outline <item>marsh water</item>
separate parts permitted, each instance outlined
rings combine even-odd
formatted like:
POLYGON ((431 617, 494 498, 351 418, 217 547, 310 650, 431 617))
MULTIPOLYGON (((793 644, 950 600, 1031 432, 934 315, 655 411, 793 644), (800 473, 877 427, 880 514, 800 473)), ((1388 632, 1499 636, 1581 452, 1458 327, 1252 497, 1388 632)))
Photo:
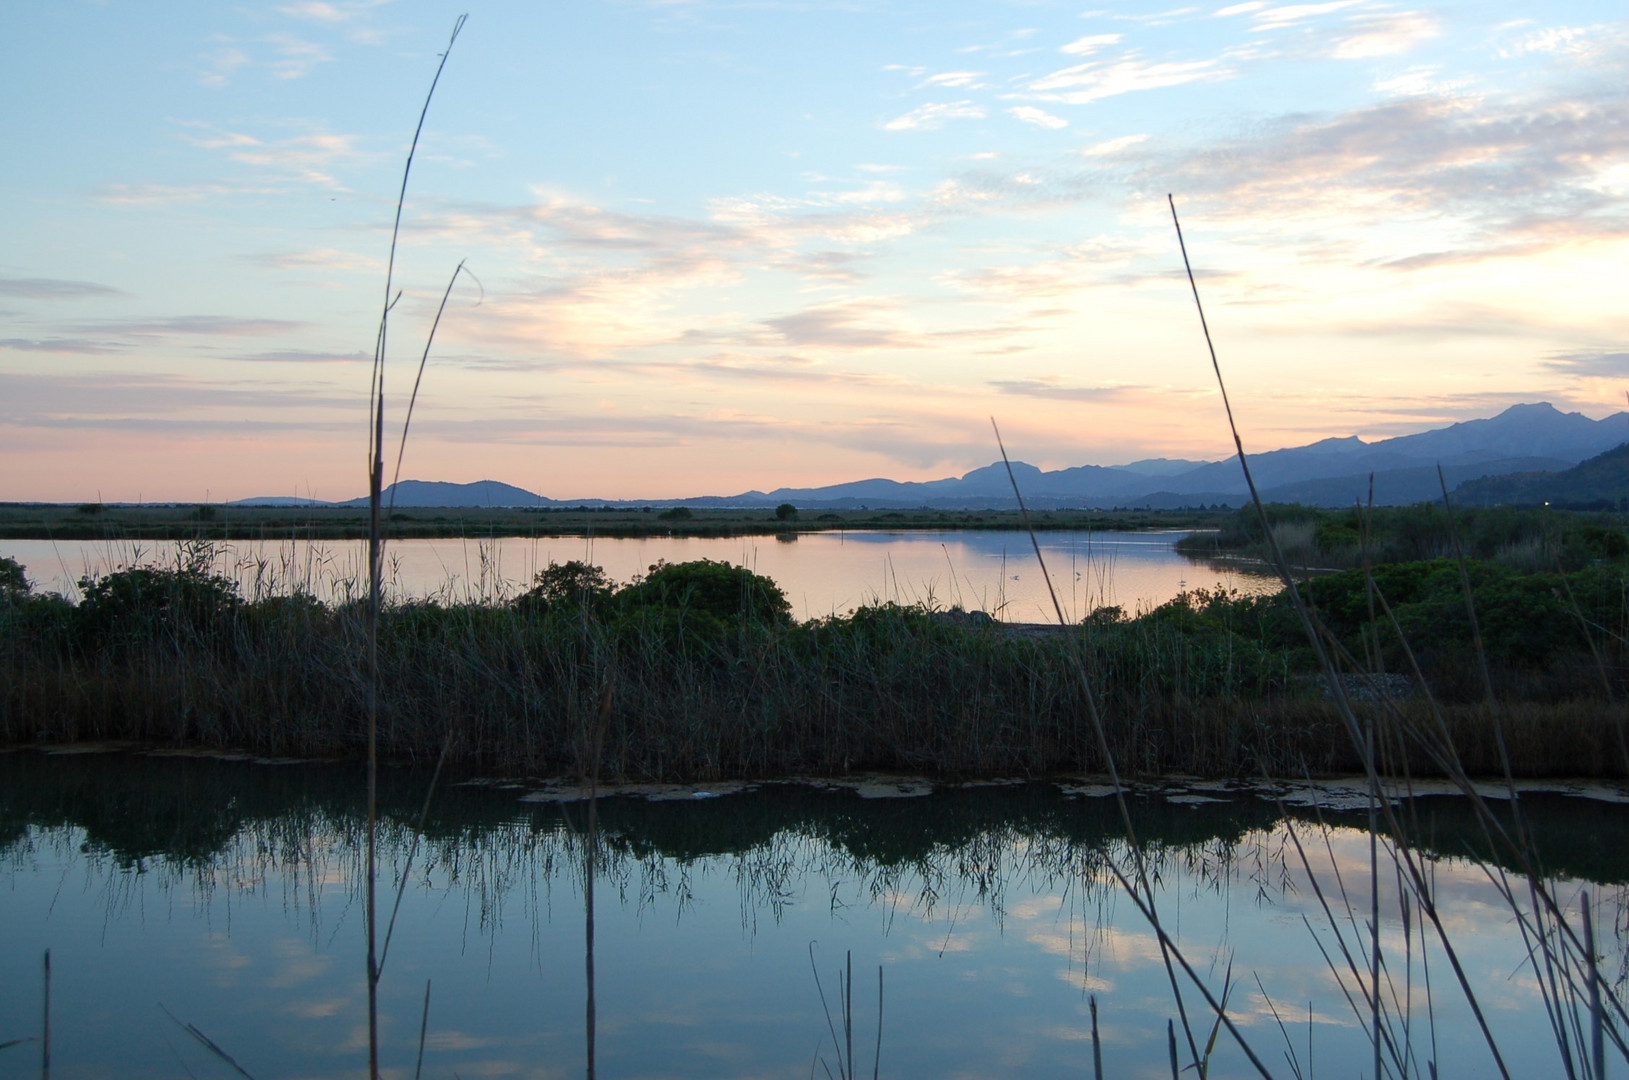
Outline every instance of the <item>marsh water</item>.
MULTIPOLYGON (((608 1077, 805 1077, 851 1054, 842 1022, 837 974, 851 959, 854 1073, 896 1077, 1091 1076, 1091 1002, 1096 1001, 1105 1076, 1169 1076, 1166 1023, 1177 1015, 1154 935, 1112 876, 1133 866, 1113 803, 1095 785, 1005 784, 926 790, 913 783, 781 785, 601 799, 593 903, 594 1024, 587 1023, 586 807, 528 785, 450 784, 437 794, 418 833, 427 774, 393 771, 382 779, 381 912, 390 912, 398 879, 407 881, 381 979, 384 1061, 393 1076, 412 1076, 429 985, 423 1076, 587 1076, 591 1031, 596 1075, 608 1077)), ((348 766, 14 750, 0 759, 0 1042, 33 1039, 0 1050, 0 1076, 38 1075, 45 950, 50 949, 54 1077, 238 1076, 187 1024, 257 1078, 357 1076, 365 1067, 362 773, 348 766)), ((1205 785, 1137 793, 1131 810, 1150 857, 1160 915, 1192 965, 1219 995, 1232 968, 1227 1010, 1273 1075, 1370 1076, 1368 1041, 1329 964, 1368 913, 1366 817, 1331 806, 1291 808, 1205 785), (1331 897, 1333 920, 1315 899, 1308 870, 1331 897)), ((1439 795, 1410 803, 1446 927, 1514 1076, 1559 1075, 1556 1052, 1519 930, 1496 888, 1497 864, 1473 862, 1477 834, 1464 801, 1439 795)), ((1608 798, 1525 795, 1528 821, 1564 905, 1589 891, 1607 977, 1622 987, 1628 856, 1619 842, 1629 808, 1608 798)), ((1492 1064, 1438 944, 1405 923, 1382 851, 1382 947, 1399 1016, 1409 1014, 1410 1075, 1487 1076, 1492 1064)), ((1255 1074, 1224 1032, 1217 1041, 1211 1076, 1255 1074)), ((1201 1046, 1210 1029, 1194 990, 1184 988, 1201 1046)))
MULTIPOLYGON (((807 532, 788 542, 771 536, 596 538, 579 537, 416 540, 393 541, 388 548, 387 588, 397 597, 456 601, 500 599, 524 590, 538 569, 576 559, 602 566, 613 579, 623 583, 658 562, 715 559, 746 566, 780 583, 799 619, 847 612, 862 604, 889 601, 981 610, 1011 622, 1055 621, 1056 617, 1028 535, 1014 530, 807 532)), ((1185 589, 1220 585, 1248 592, 1277 588, 1276 579, 1190 560, 1172 548, 1185 531, 1042 532, 1040 545, 1065 615, 1073 621, 1103 605, 1118 605, 1130 613, 1165 602, 1185 589)), ((208 551, 206 561, 212 569, 240 582, 246 596, 299 589, 329 600, 365 591, 365 549, 359 542, 221 543, 208 551)), ((74 596, 79 578, 135 564, 172 566, 187 556, 176 543, 0 540, 0 555, 18 559, 37 588, 74 596)))

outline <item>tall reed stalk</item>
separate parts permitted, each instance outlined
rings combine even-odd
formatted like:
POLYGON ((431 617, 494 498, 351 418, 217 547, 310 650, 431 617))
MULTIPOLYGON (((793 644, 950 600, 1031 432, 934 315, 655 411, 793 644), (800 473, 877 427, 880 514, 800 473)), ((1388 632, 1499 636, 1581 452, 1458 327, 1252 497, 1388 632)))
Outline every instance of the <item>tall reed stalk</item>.
MULTIPOLYGON (((468 15, 458 16, 423 103, 406 158, 392 228, 382 304, 370 378, 369 449, 368 472, 369 486, 367 646, 367 794, 366 967, 369 1057, 369 1077, 375 1080, 379 1077, 378 1008, 379 965, 376 958, 377 938, 377 814, 379 679, 378 627, 381 614, 385 535, 382 516, 382 495, 384 466, 385 378, 390 313, 401 295, 395 290, 394 271, 406 192, 416 151, 437 84, 468 15)), ((426 343, 419 369, 420 379, 446 299, 445 295, 426 343)), ((396 462, 398 470, 419 382, 416 378, 396 462)), ((462 266, 461 262, 446 290, 448 296, 462 266)))

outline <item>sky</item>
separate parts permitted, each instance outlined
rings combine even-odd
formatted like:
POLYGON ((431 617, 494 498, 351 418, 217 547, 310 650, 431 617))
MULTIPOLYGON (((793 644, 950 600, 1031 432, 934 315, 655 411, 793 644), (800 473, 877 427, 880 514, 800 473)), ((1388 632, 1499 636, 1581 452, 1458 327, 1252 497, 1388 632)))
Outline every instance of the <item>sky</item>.
POLYGON ((343 500, 366 492, 368 386, 402 169, 425 94, 458 15, 468 13, 431 104, 405 196, 387 341, 386 414, 394 444, 438 302, 463 261, 428 356, 402 477, 507 481, 555 498, 666 498, 887 477, 911 481, 957 475, 997 459, 994 418, 1013 457, 1047 468, 1228 455, 1232 447, 1165 196, 1173 194, 1247 450, 1339 437, 1387 438, 1542 400, 1598 418, 1620 409, 1629 380, 1629 16, 1621 2, 1111 4, 1041 0, 574 0, 570 3, 380 0, 210 3, 64 0, 8 7, 0 64, 0 501, 198 501, 281 495, 343 500))

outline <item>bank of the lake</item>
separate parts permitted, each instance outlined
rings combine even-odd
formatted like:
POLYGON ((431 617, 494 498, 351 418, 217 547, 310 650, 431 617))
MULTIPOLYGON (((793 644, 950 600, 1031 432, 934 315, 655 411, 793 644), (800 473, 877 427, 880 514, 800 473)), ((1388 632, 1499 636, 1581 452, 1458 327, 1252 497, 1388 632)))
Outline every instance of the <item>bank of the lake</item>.
MULTIPOLYGON (((457 768, 526 775, 595 774, 607 780, 680 780, 846 773, 874 769, 942 776, 1034 776, 1108 768, 1088 718, 1090 684, 1115 764, 1129 775, 1294 776, 1358 770, 1359 751, 1334 709, 1287 598, 1195 590, 1139 615, 1103 608, 1069 628, 1026 633, 979 615, 884 602, 820 619, 794 620, 776 583, 741 567, 703 561, 669 566, 621 586, 581 563, 552 568, 527 592, 503 603, 399 603, 386 609, 379 624, 380 749, 389 760, 428 761, 445 753, 457 768)), ((79 604, 13 587, 0 614, 0 743, 120 740, 179 747, 238 748, 269 756, 354 757, 365 744, 368 654, 365 609, 357 603, 328 606, 302 594, 242 600, 232 583, 194 569, 117 571, 92 584, 79 604)), ((1517 776, 1624 776, 1624 571, 1600 562, 1563 574, 1522 573, 1489 563, 1469 566, 1480 622, 1468 623, 1457 563, 1440 560, 1376 568, 1373 580, 1391 607, 1381 622, 1360 571, 1316 578, 1306 590, 1348 666, 1391 673, 1379 679, 1353 672, 1347 684, 1377 721, 1384 767, 1421 776, 1441 771, 1444 738, 1473 774, 1501 773, 1501 739, 1517 776)))
MULTIPOLYGON (((519 507, 400 508, 388 512, 387 531, 394 538, 474 538, 574 536, 770 536, 844 530, 956 529, 1019 530, 1025 527, 1017 508, 962 510, 894 508, 819 509, 777 513, 777 508, 663 507, 519 507)), ((368 537, 369 513, 366 507, 316 506, 234 506, 222 504, 84 504, 0 503, 0 539, 127 541, 213 541, 356 540, 368 537)), ((1228 517, 1227 510, 1186 509, 1182 510, 1047 510, 1034 513, 1031 523, 1040 530, 1111 531, 1215 528, 1228 517)))

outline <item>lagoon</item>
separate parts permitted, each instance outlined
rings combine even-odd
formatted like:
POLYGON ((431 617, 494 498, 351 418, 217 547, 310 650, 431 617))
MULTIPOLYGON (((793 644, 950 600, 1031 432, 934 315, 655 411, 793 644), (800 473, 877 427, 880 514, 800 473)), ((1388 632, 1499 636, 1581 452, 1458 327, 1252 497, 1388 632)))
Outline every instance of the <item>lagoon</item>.
MULTIPOLYGON (((1027 533, 1007 530, 837 531, 803 533, 789 541, 767 536, 727 537, 408 539, 387 546, 387 588, 396 599, 436 598, 445 602, 488 601, 517 595, 540 568, 576 559, 599 565, 616 581, 627 581, 659 561, 720 560, 748 567, 777 581, 801 619, 845 613, 880 600, 979 610, 1009 622, 1054 622, 1056 618, 1027 533)), ((1164 603, 1186 589, 1221 586, 1249 593, 1277 589, 1277 578, 1192 560, 1172 549, 1185 530, 1123 532, 1042 532, 1037 535, 1064 614, 1073 622, 1101 606, 1119 606, 1130 614, 1164 603)), ((211 569, 239 582, 246 596, 302 590, 329 601, 365 592, 366 554, 362 543, 289 541, 214 543, 204 555, 211 569)), ((77 579, 136 564, 174 566, 183 557, 184 545, 163 542, 0 540, 0 556, 18 559, 37 589, 77 596, 77 579)))
MULTIPOLYGON (((1091 1001, 1097 1001, 1105 1076, 1167 1076, 1166 1022, 1176 1015, 1152 932, 1111 877, 1130 858, 1113 805, 1092 785, 1010 783, 923 791, 923 785, 873 782, 668 791, 666 800, 609 797, 599 804, 593 1040, 599 1074, 618 1077, 799 1077, 838 1066, 821 992, 836 1018, 836 973, 852 955, 855 1072, 869 1076, 877 1041, 877 968, 883 969, 882 1077, 1091 1076, 1091 1001)), ((231 1076, 231 1071, 181 1026, 192 1023, 257 1078, 354 1076, 365 1068, 360 769, 345 766, 253 763, 189 757, 13 752, 0 755, 0 1042, 39 1034, 43 951, 51 949, 56 1076, 231 1076)), ((384 1060, 395 1076, 411 1076, 427 981, 431 991, 424 1076, 582 1076, 587 1070, 584 860, 586 809, 530 784, 458 783, 437 795, 422 835, 416 827, 427 775, 388 771, 382 779, 384 898, 417 846, 382 984, 384 1060)), ((1231 962, 1230 1013, 1274 1075, 1367 1076, 1368 1040, 1319 947, 1336 955, 1368 912, 1366 818, 1333 805, 1285 807, 1215 785, 1174 785, 1135 793, 1132 812, 1158 875, 1158 900, 1174 937, 1217 993, 1231 962), (1309 872, 1336 898, 1333 923, 1311 892, 1309 872)), ((1514 1076, 1561 1072, 1521 937, 1497 888, 1498 866, 1472 861, 1478 842, 1462 799, 1430 795, 1410 802, 1452 940, 1514 1076)), ((1607 974, 1622 986, 1625 914, 1622 791, 1588 797, 1530 794, 1523 799, 1560 899, 1574 911, 1588 889, 1607 974)), ((1394 877, 1381 874, 1382 935, 1399 1014, 1410 1017, 1411 1076, 1485 1077, 1492 1066, 1438 944, 1405 934, 1394 877)), ((0 1076, 34 1074, 39 1045, 0 1049, 0 1076)), ((1254 1075, 1223 1033, 1211 1076, 1254 1075)))

